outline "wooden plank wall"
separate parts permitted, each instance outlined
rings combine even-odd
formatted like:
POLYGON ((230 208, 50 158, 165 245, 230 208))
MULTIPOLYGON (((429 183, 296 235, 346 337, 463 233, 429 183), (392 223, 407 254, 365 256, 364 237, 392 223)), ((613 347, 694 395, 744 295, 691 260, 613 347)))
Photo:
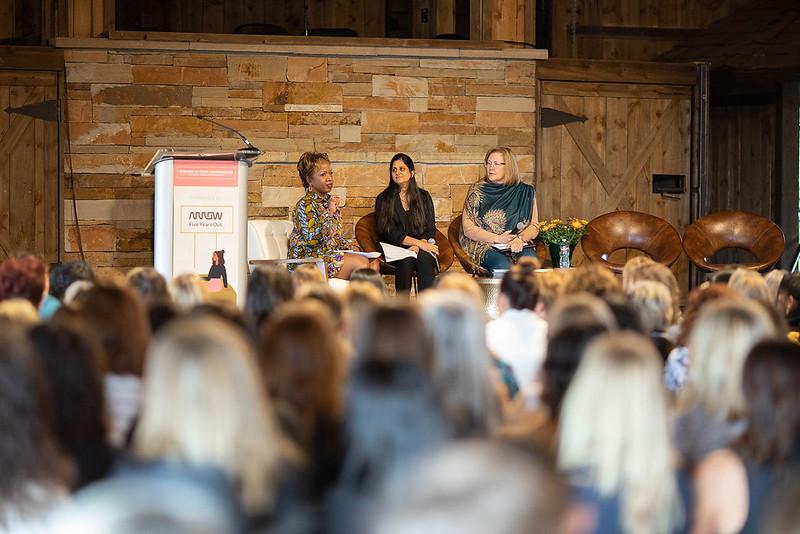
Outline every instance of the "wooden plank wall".
POLYGON ((39 45, 43 24, 42 2, 38 1, 24 2, 17 0, 0 0, 0 41, 14 41, 30 45, 39 45))
POLYGON ((741 210, 753 212, 770 218, 774 216, 776 208, 774 204, 776 156, 776 104, 712 106, 710 110, 710 128, 709 183, 711 212, 722 210, 741 210))
POLYGON ((704 28, 751 0, 587 0, 559 1, 555 0, 554 4, 552 32, 553 36, 552 57, 567 58, 638 60, 649 60, 670 49, 681 40, 696 30, 704 28))
MULTIPOLYGON (((198 33, 232 33, 239 25, 261 23, 278 25, 285 28, 290 35, 302 35, 304 31, 304 13, 303 2, 295 0, 144 0, 137 2, 119 2, 117 6, 118 14, 117 30, 150 30, 198 33)), ((351 28, 363 37, 383 37, 385 33, 385 0, 308 0, 308 28, 351 28)))

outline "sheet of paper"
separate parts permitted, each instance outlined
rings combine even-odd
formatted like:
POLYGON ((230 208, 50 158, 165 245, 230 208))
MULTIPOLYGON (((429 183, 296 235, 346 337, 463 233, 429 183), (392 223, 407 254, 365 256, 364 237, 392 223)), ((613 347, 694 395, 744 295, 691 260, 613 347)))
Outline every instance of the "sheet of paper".
POLYGON ((338 250, 335 252, 339 252, 345 254, 351 254, 363 256, 372 259, 379 258, 381 255, 381 253, 376 251, 374 252, 368 252, 349 250, 338 250))
POLYGON ((417 258, 417 253, 409 249, 389 244, 384 242, 379 242, 380 245, 383 250, 387 262, 397 261, 409 257, 417 258))

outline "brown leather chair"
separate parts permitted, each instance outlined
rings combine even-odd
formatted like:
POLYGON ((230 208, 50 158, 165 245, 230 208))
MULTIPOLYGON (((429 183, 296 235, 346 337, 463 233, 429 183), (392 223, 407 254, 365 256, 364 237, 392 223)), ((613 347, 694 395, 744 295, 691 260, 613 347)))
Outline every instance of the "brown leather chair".
MULTIPOLYGON (((366 252, 371 252, 375 251, 382 252, 380 248, 376 228, 374 211, 358 219, 355 228, 355 236, 358 244, 361 249, 366 252)), ((446 237, 437 229, 435 237, 436 244, 439 249, 439 255, 438 259, 440 272, 444 272, 449 269, 453 262, 453 251, 446 237)), ((381 274, 388 275, 395 275, 395 267, 384 261, 383 255, 380 262, 381 274)))
POLYGON ((755 262, 738 264, 739 267, 760 271, 769 269, 780 259, 784 251, 785 239, 783 232, 774 222, 762 216, 753 213, 741 211, 722 211, 709 214, 695 221, 686 228, 683 240, 683 248, 689 258, 698 269, 707 272, 717 271, 729 267, 729 264, 711 263, 713 256, 723 249, 732 248, 744 249, 755 257, 755 262))
MULTIPOLYGON (((491 276, 488 270, 475 263, 469 255, 464 250, 460 244, 460 235, 462 224, 462 214, 458 214, 451 222, 448 228, 448 239, 455 255, 466 272, 475 276, 491 276)), ((540 240, 536 239, 534 243, 537 256, 542 261, 548 254, 546 245, 540 240)))
POLYGON ((632 211, 615 211, 598 216, 590 221, 587 227, 588 233, 581 239, 581 247, 586 257, 594 263, 603 264, 615 273, 621 273, 625 265, 610 262, 609 257, 614 251, 622 249, 635 249, 643 252, 655 261, 670 266, 677 260, 681 253, 681 239, 679 234, 671 224, 665 220, 650 214, 632 211))

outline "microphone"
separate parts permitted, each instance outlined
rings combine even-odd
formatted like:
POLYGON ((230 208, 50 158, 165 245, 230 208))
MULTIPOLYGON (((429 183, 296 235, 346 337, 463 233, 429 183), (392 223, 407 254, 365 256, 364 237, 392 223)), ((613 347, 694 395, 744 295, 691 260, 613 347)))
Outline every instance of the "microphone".
MULTIPOLYGON (((431 254, 434 258, 436 263, 436 267, 437 271, 441 269, 440 268, 438 258, 438 254, 431 253, 431 254)), ((428 238, 427 242, 432 245, 436 245, 436 242, 434 238, 428 238)))
POLYGON ((230 132, 231 132, 241 139, 245 144, 247 148, 241 151, 245 153, 249 156, 258 156, 262 154, 262 151, 253 145, 242 133, 237 130, 218 122, 203 115, 198 114, 194 117, 209 122, 230 132))

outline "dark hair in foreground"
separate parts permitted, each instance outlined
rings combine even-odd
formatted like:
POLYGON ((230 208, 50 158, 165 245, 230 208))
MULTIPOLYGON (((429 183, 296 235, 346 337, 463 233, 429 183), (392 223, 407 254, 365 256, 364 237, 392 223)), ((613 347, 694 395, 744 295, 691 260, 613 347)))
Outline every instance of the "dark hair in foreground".
POLYGON ((49 294, 59 300, 63 300, 65 291, 74 282, 80 280, 94 283, 95 279, 94 273, 89 265, 82 261, 76 260, 58 264, 51 268, 49 277, 50 283, 49 294))
MULTIPOLYGON (((69 471, 47 430, 46 411, 43 405, 42 386, 33 363, 31 347, 20 330, 10 328, 0 331, 0 434, 2 441, 0 448, 0 499, 5 507, 16 508, 33 513, 39 507, 47 507, 53 503, 46 502, 49 498, 47 490, 63 485, 68 477, 69 471), (45 497, 31 492, 31 486, 41 486, 45 491, 45 497)), ((3 510, 0 514, 0 524, 5 524, 7 519, 3 510)))
POLYGON ((566 327, 549 340, 546 357, 543 365, 544 381, 542 400, 549 409, 551 419, 558 419, 563 399, 581 361, 586 348, 591 341, 599 335, 608 331, 607 327, 597 324, 566 327))
POLYGON ((780 464, 790 461, 796 449, 800 435, 800 347, 788 341, 770 341, 759 342, 751 351, 744 366, 743 377, 743 389, 748 408, 748 428, 742 440, 742 448, 758 463, 775 463, 780 464))
POLYGON ((501 292, 508 300, 510 307, 514 309, 525 309, 534 310, 538 302, 539 296, 538 287, 535 278, 535 274, 536 264, 524 262, 512 265, 508 272, 504 274, 500 287, 501 292))
POLYGON ((104 395, 102 384, 102 353, 100 348, 89 335, 79 329, 77 323, 62 319, 34 327, 29 334, 40 366, 46 378, 49 404, 56 408, 51 411, 51 424, 54 435, 63 450, 73 458, 79 473, 78 487, 102 478, 108 473, 114 458, 106 440, 107 428, 104 395))
POLYGON ((256 332, 260 326, 275 310, 279 305, 290 300, 294 294, 293 280, 286 268, 275 266, 265 266, 254 269, 249 275, 245 305, 245 314, 256 332))

